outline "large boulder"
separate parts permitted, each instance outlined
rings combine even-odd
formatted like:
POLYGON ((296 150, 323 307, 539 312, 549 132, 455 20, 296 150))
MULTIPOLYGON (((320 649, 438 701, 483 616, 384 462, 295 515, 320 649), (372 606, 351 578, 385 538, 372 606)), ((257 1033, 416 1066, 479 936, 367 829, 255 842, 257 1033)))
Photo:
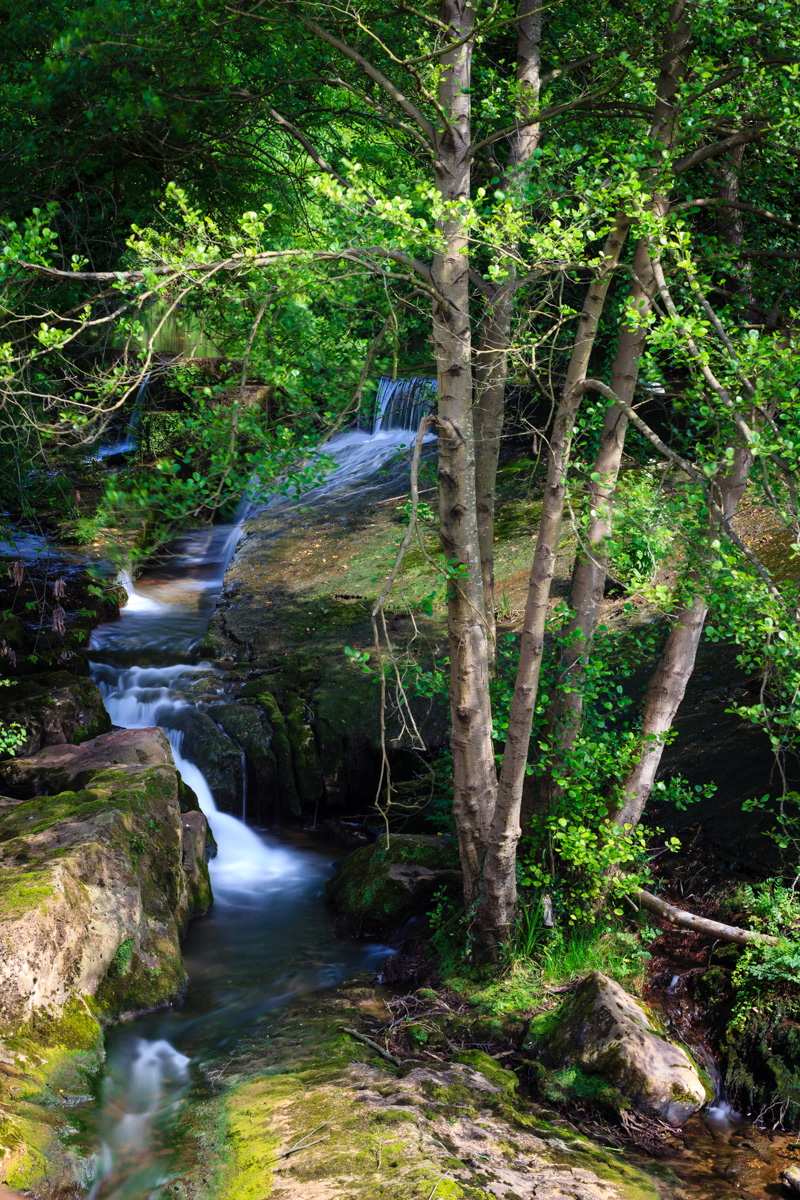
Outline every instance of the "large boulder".
POLYGON ((456 848, 450 837, 392 834, 388 839, 384 834, 373 844, 362 846, 346 857, 326 886, 326 893, 335 906, 343 925, 353 933, 382 934, 396 930, 409 918, 426 913, 436 891, 443 887, 460 889, 461 879, 456 848))
POLYGON ((180 994, 186 981, 179 940, 191 915, 205 910, 212 901, 205 857, 206 823, 203 814, 188 805, 165 735, 156 729, 111 732, 79 747, 59 745, 42 749, 34 758, 1 764, 11 786, 24 795, 0 797, 0 1115, 0 1177, 19 1187, 34 1187, 52 1173, 69 1185, 82 1166, 65 1155, 59 1113, 92 1092, 92 1075, 102 1063, 101 1021, 161 1006, 180 994))
POLYGON ((585 1075, 602 1077, 639 1112, 679 1127, 710 1098, 696 1066, 685 1050, 664 1038, 655 1020, 643 1004, 627 993, 617 982, 596 971, 588 975, 548 1029, 538 1048, 541 1059, 552 1068, 576 1068, 585 1075))

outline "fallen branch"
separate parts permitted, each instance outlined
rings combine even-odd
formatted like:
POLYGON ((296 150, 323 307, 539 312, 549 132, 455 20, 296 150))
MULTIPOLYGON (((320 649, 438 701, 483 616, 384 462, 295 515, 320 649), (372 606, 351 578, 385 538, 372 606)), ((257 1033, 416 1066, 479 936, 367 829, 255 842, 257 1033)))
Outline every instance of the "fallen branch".
POLYGON ((378 1043, 354 1029, 350 1027, 341 1026, 341 1030, 371 1048, 387 1061, 397 1068, 401 1067, 401 1060, 396 1057, 378 1043))
POLYGON ((634 895, 639 905, 655 915, 670 923, 708 936, 743 945, 756 941, 774 945, 778 943, 778 939, 766 934, 729 925, 696 915, 680 908, 642 889, 637 889, 634 895))
POLYGON ((291 1147, 285 1151, 276 1155, 274 1161, 286 1158, 330 1138, 330 1133, 322 1136, 311 1141, 307 1140, 331 1123, 330 1119, 311 1131, 291 1147))

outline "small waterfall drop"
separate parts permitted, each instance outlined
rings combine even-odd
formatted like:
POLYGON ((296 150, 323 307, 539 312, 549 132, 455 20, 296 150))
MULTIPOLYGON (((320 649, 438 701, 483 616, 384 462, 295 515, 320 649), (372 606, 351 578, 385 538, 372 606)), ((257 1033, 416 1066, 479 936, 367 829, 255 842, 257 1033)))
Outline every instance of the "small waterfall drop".
POLYGON ((378 433, 394 430, 416 431, 423 415, 434 407, 436 396, 436 381, 430 378, 420 377, 408 377, 394 380, 386 375, 380 379, 374 407, 375 416, 368 424, 367 432, 378 433))
POLYGON ((128 426, 123 437, 107 445, 96 448, 93 455, 94 459, 100 460, 137 451, 139 447, 139 430, 151 373, 147 372, 138 389, 128 426))

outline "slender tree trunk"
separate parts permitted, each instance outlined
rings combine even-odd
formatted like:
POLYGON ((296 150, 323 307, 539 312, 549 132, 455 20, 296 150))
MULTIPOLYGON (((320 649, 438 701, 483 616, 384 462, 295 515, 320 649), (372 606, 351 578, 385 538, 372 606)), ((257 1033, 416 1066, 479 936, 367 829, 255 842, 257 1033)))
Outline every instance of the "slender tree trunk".
MULTIPOLYGON (((438 97, 447 119, 438 128, 435 165, 436 183, 446 207, 439 229, 445 246, 433 262, 433 277, 444 302, 433 305, 433 332, 438 378, 440 533, 448 568, 448 621, 450 664, 451 743, 454 766, 454 813, 464 880, 464 897, 468 908, 477 896, 482 850, 495 802, 496 782, 488 685, 488 649, 476 508, 468 265, 468 237, 458 205, 469 199, 471 134, 470 91, 472 40, 466 40, 443 57, 438 97)), ((442 0, 441 18, 447 26, 446 37, 456 44, 469 35, 475 15, 465 0, 442 0)))
POLYGON ((603 264, 587 294, 562 395, 549 442, 548 467, 541 519, 529 582, 518 669, 511 706, 497 798, 486 851, 479 923, 486 947, 491 952, 506 936, 512 921, 516 899, 516 848, 520 833, 520 809, 531 730, 538 689, 550 592, 561 533, 568 467, 575 419, 583 392, 590 357, 613 270, 619 260, 628 230, 628 222, 621 219, 608 236, 603 254, 603 264))
MULTIPOLYGON (((661 658, 649 682, 644 705, 639 757, 623 784, 621 801, 612 818, 618 825, 636 827, 652 790, 661 761, 666 740, 694 669, 697 653, 708 608, 708 602, 703 592, 698 571, 694 576, 695 594, 677 613, 661 658)), ((753 459, 750 450, 740 446, 735 449, 732 467, 718 483, 717 503, 728 520, 734 514, 744 493, 753 459)), ((708 542, 720 536, 719 524, 711 518, 709 526, 708 542)), ((703 558, 709 558, 707 549, 703 558)))
MULTIPOLYGON (((510 261, 508 276, 487 301, 480 334, 476 364, 476 399, 475 414, 477 515, 482 567, 485 613, 490 642, 490 662, 494 661, 495 647, 494 548, 495 491, 504 412, 505 389, 508 371, 508 357, 517 288, 516 268, 510 261)), ((502 187, 522 204, 535 150, 539 145, 540 125, 523 123, 536 111, 540 93, 540 50, 542 26, 542 9, 528 0, 518 0, 516 80, 521 89, 516 108, 520 126, 511 143, 508 169, 502 187)))
MULTIPOLYGON (((607 409, 588 493, 589 523, 585 546, 577 555, 572 578, 570 605, 574 613, 566 629, 560 679, 549 724, 555 755, 559 761, 573 748, 580 730, 583 707, 583 683, 604 593, 608 562, 606 546, 612 531, 614 499, 628 424, 624 411, 613 404, 607 409)), ((633 261, 633 278, 628 299, 628 311, 638 314, 636 319, 622 322, 612 372, 611 388, 625 403, 632 403, 647 337, 646 320, 657 290, 647 241, 641 239, 636 244, 633 261)), ((679 0, 669 8, 670 31, 659 78, 650 138, 670 151, 675 143, 677 121, 674 102, 685 71, 689 32, 685 17, 685 0, 679 0)), ((669 210, 668 198, 656 190, 649 204, 650 211, 662 219, 669 210)), ((551 800, 554 792, 552 771, 542 785, 545 796, 551 800)))

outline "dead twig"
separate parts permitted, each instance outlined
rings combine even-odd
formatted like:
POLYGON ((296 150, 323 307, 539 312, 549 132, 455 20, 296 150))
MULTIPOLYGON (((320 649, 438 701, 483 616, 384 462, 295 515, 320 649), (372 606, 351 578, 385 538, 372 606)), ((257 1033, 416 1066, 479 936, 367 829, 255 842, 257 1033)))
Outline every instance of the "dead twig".
POLYGON ((362 1034, 358 1031, 350 1027, 341 1026, 341 1030, 372 1049, 387 1061, 397 1068, 401 1067, 401 1060, 392 1054, 378 1043, 372 1039, 362 1034))

